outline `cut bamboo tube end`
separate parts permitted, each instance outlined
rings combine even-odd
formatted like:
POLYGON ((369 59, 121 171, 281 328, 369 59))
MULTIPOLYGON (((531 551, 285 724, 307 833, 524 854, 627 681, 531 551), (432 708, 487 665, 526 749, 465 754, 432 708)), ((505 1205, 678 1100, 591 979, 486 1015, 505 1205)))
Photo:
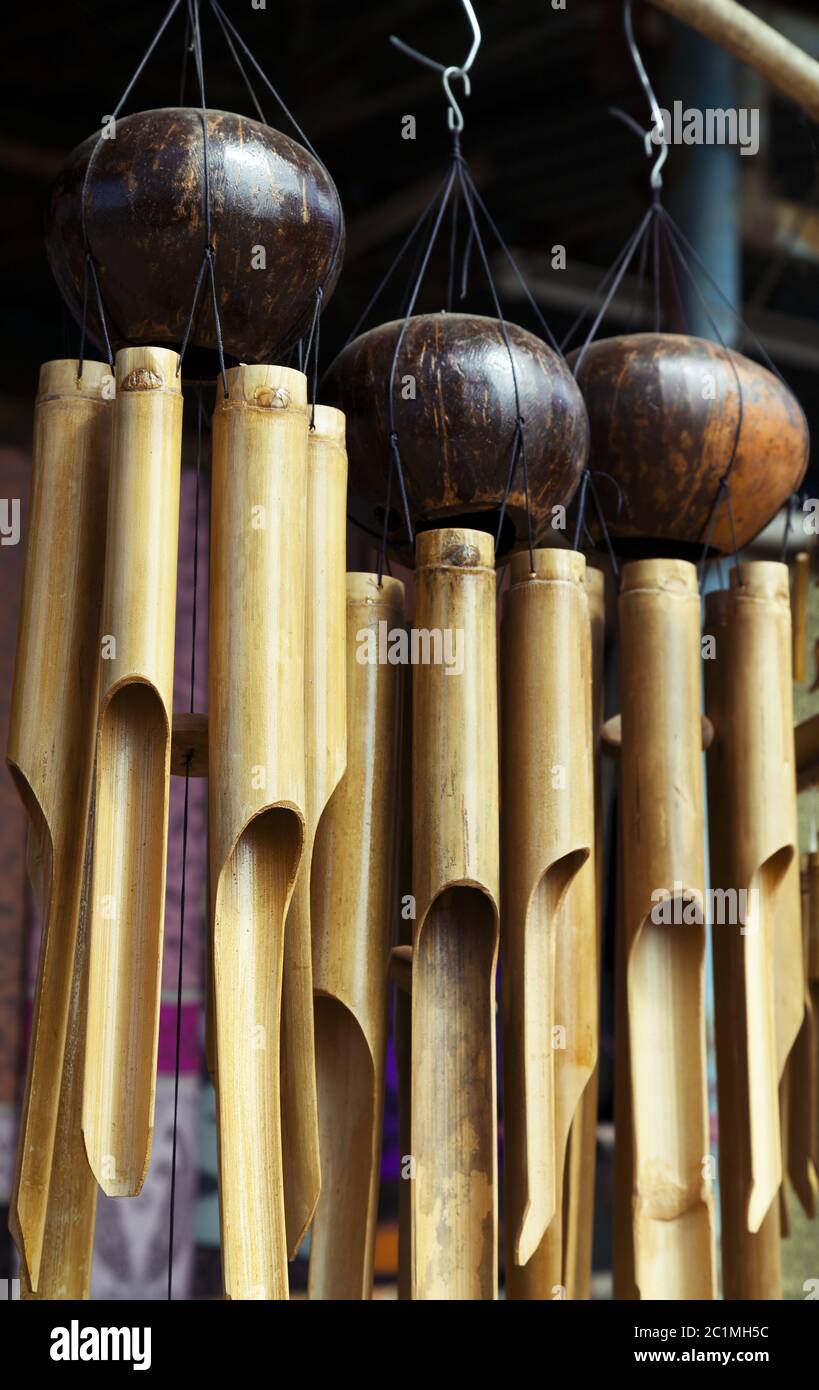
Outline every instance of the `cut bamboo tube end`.
POLYGON ((412 1137, 415 1178, 412 1183, 413 1295, 416 1299, 491 1299, 497 1296, 497 1194, 495 1036, 495 975, 498 939, 498 778, 494 546, 490 536, 480 531, 445 528, 420 534, 417 540, 415 628, 462 642, 463 670, 449 675, 444 663, 428 662, 415 665, 413 685, 413 881, 416 904, 413 961, 412 1020, 412 1137))
POLYGON ((116 356, 116 395, 101 628, 100 703, 98 724, 85 1085, 82 1122, 88 1160, 103 1191, 110 1196, 136 1195, 142 1188, 152 1143, 161 974, 169 787, 181 449, 182 407, 177 354, 164 348, 123 348, 116 356))
POLYGON ((315 837, 312 909, 317 1081, 320 1126, 321 1192, 312 1232, 308 1292, 310 1299, 368 1299, 372 1295, 387 1034, 387 994, 392 926, 402 667, 377 660, 380 629, 403 629, 404 585, 392 578, 353 574, 347 576, 347 663, 348 751, 346 772, 330 800, 315 837))
POLYGON ((713 1298, 715 1260, 711 1182, 707 1175, 708 1137, 704 995, 704 876, 700 701, 700 603, 695 565, 679 560, 645 560, 624 566, 620 598, 622 749, 620 758, 624 877, 624 913, 634 1150, 634 1253, 636 1282, 642 1299, 713 1298), (658 920, 651 913, 675 906, 688 914, 679 927, 658 920))
POLYGON ((26 1301, 69 1301, 89 1299, 90 1292, 98 1187, 86 1157, 81 1127, 88 979, 88 910, 91 882, 90 840, 94 822, 92 808, 84 857, 85 861, 75 949, 64 1057, 41 1262, 35 1291, 24 1263, 21 1267, 21 1300, 26 1301))
MULTIPOLYGON (((39 881, 34 885, 44 923, 9 1225, 21 1257, 23 1281, 35 1292, 42 1283, 54 1289, 68 1275, 53 1223, 55 1192, 66 1196, 66 1129, 76 1118, 67 1089, 66 1051, 72 1044, 72 1000, 78 966, 77 942, 87 819, 91 790, 97 697, 98 637, 103 571, 100 537, 104 535, 111 443, 111 376, 106 364, 86 361, 81 380, 78 361, 60 360, 42 365, 35 414, 32 498, 9 732, 8 762, 31 824, 30 862, 39 881)), ((65 1219, 75 1220, 77 1207, 66 1204, 65 1219)), ((83 1175, 72 1164, 70 1169, 79 1184, 83 1175)))
POLYGON ((285 918, 302 856, 305 833, 304 575, 307 472, 307 381, 301 372, 273 366, 241 366, 228 372, 228 397, 218 393, 213 425, 209 672, 209 810, 213 972, 224 1289, 230 1299, 285 1299, 288 1295, 280 1100, 280 1020, 285 918))
POLYGON ((528 1288, 533 1271, 519 1275, 512 1265, 528 1266, 562 1204, 562 1182, 569 1127, 596 1058, 597 956, 592 849, 594 822, 591 722, 591 635, 583 555, 573 551, 540 550, 513 558, 502 634, 504 827, 504 1019, 507 1248, 514 1259, 507 1262, 507 1297, 550 1296, 553 1283, 561 1284, 560 1241, 557 1245, 557 1268, 545 1294, 528 1288))
POLYGON ((286 922, 283 975, 281 1080, 285 1210, 289 1256, 293 1259, 314 1215, 321 1185, 315 1053, 311 937, 311 868, 313 845, 322 814, 345 769, 347 753, 346 644, 346 605, 345 592, 347 465, 344 414, 335 408, 316 405, 308 438, 304 655, 306 794, 307 836, 303 861, 286 922))
POLYGON ((817 1170, 817 1125, 819 1106, 819 1073, 816 1062, 816 989, 810 978, 811 964, 811 937, 819 906, 817 895, 819 872, 819 854, 813 853, 801 855, 800 863, 803 939, 805 966, 805 1010, 801 1029, 791 1053, 786 1071, 789 1100, 783 1120, 787 1119, 787 1170, 794 1190, 807 1217, 814 1220, 816 1214, 819 1177, 817 1170))

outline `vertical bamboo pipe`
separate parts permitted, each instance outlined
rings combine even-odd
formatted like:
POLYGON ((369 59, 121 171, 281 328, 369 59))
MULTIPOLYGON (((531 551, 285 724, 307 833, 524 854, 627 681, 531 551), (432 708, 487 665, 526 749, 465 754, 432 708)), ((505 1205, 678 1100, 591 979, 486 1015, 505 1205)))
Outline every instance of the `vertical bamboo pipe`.
POLYGON ((535 550, 533 574, 528 552, 513 558, 502 633, 503 744, 504 1120, 506 1191, 506 1292, 513 1299, 551 1298, 562 1283, 562 1197, 565 1154, 570 1126, 596 1058, 597 989, 591 691, 591 637, 584 559, 577 551, 535 550))
POLYGON ((100 699, 97 741, 86 1057, 82 1126, 89 1161, 99 1184, 110 1197, 139 1193, 149 1162, 153 1125, 160 997, 168 819, 182 416, 177 354, 167 349, 142 347, 118 351, 101 628, 100 699))
POLYGON ((792 647, 793 679, 794 683, 804 683, 806 679, 808 608, 810 577, 810 555, 806 552, 799 552, 794 558, 793 564, 792 615, 792 647))
POLYGON ((808 987, 810 998, 812 1063, 810 1089, 810 1107, 812 1116, 811 1133, 811 1149, 814 1173, 819 1182, 819 854, 811 852, 809 859, 809 908, 807 954, 807 969, 808 987))
POLYGON ((316 1210, 321 1180, 315 1065, 310 896, 312 849, 322 813, 344 772, 347 753, 345 597, 347 464, 344 414, 334 408, 316 405, 308 442, 304 648, 306 841, 300 871, 287 915, 284 952, 281 1076, 283 1167, 288 1253, 293 1259, 316 1210))
POLYGON ((113 383, 107 365, 86 360, 81 379, 77 361, 57 360, 42 366, 35 409, 32 498, 9 733, 8 762, 31 823, 32 844, 41 867, 40 900, 43 932, 9 1224, 20 1254, 23 1280, 37 1291, 43 1262, 58 1282, 67 1273, 53 1247, 51 1219, 55 1156, 62 1153, 61 1093, 65 1091, 65 1049, 71 1021, 87 821, 91 794, 98 683, 98 634, 103 581, 103 550, 110 457, 113 383))
POLYGON ((463 669, 423 659, 413 670, 413 883, 416 902, 412 987, 412 1139, 415 1174, 412 1189, 413 1298, 418 1299, 494 1299, 497 1295, 497 1199, 495 981, 498 941, 498 763, 494 545, 488 533, 444 528, 423 533, 417 538, 415 630, 441 642, 449 635, 452 653, 462 641, 463 669))
MULTIPOLYGON (((569 1138, 565 1198, 563 1281, 569 1300, 590 1300, 591 1294, 599 1077, 599 1058, 582 1096, 569 1138)), ((600 739, 604 709, 605 603, 605 576, 603 571, 587 567, 585 575, 591 630, 592 688, 592 734, 595 822, 594 826, 595 912, 597 943, 597 1017, 599 1026, 599 994, 602 948, 603 877, 603 851, 602 767, 600 739)))
POLYGON ((36 1292, 33 1288, 25 1267, 21 1264, 21 1297, 23 1301, 85 1300, 89 1298, 96 1219, 98 1186, 87 1160, 81 1127, 86 1031, 88 968, 88 914, 91 885, 91 845, 93 837, 93 805, 87 827, 83 877, 60 1092, 41 1261, 36 1292))
POLYGON ((308 1292, 310 1299, 369 1299, 372 1294, 386 1057, 388 976, 393 929, 402 667, 368 657, 365 643, 371 643, 376 656, 381 635, 403 627, 403 586, 397 579, 350 572, 346 586, 348 741, 347 769, 326 810, 315 839, 312 898, 317 1083, 321 1158, 321 1193, 312 1231, 308 1292))
POLYGON ((293 369, 263 365, 237 367, 228 372, 228 397, 219 397, 213 419, 209 668, 209 818, 221 1212, 224 1290, 230 1299, 285 1299, 288 1295, 280 1100, 280 1024, 285 918, 302 856, 305 835, 304 628, 305 537, 308 449, 306 377, 293 369))
POLYGON ((647 560, 630 563, 623 569, 620 602, 621 654, 621 803, 623 822, 624 907, 634 1155, 633 1191, 635 1280, 642 1299, 711 1299, 714 1295, 713 1199, 705 1162, 709 1149, 704 1002, 704 877, 700 689, 700 612, 696 568, 678 560, 647 560), (684 914, 682 924, 659 924, 651 915, 664 904, 684 914))
POLYGON ((621 792, 616 828, 615 941, 614 986, 614 1101, 615 1145, 613 1171, 612 1263, 613 1267, 613 1297, 620 1302, 640 1299, 635 1280, 633 1202, 634 1172, 634 1143, 627 985, 628 956, 624 902, 624 872, 622 796, 621 792))
MULTIPOLYGON (((393 1031, 396 1064, 399 1153, 398 1220, 398 1300, 407 1301, 412 1298, 411 1212, 412 1182, 405 1174, 405 1159, 411 1155, 411 964, 405 972, 409 988, 402 988, 395 970, 392 974, 396 984, 394 992, 393 1031)), ((408 915, 411 899, 409 891, 412 881, 412 814, 411 795, 412 773, 412 667, 406 666, 402 686, 402 730, 400 784, 400 834, 398 856, 398 946, 411 954, 413 929, 412 917, 408 915)))
POLYGON ((720 1137, 723 1290, 729 1299, 781 1299, 778 1192, 782 1178, 773 940, 781 920, 789 867, 797 851, 792 721, 786 726, 778 664, 790 648, 790 616, 787 567, 762 560, 731 570, 731 589, 707 595, 705 635, 714 637, 714 656, 705 662, 706 709, 716 732, 708 757, 709 822, 715 922, 712 927, 720 1137))
POLYGON ((819 908, 819 854, 813 852, 802 856, 800 866, 805 976, 805 1010, 802 1026, 791 1053, 786 1073, 789 1094, 787 1160, 788 1175, 805 1214, 812 1220, 816 1215, 819 1172, 817 1145, 817 1112, 819 1108, 819 1073, 816 1062, 816 982, 811 980, 811 968, 816 969, 817 962, 811 960, 811 948, 816 955, 816 945, 811 943, 819 908))

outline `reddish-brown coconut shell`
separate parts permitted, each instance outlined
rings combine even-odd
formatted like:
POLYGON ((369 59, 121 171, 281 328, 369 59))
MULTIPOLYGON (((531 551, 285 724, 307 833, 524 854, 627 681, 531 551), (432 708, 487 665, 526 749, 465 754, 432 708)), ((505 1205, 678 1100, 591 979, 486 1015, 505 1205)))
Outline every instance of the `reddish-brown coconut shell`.
MULTIPOLYGON (((395 429, 415 529, 443 523, 477 527, 495 533, 514 442, 518 415, 512 368, 498 320, 452 312, 414 316, 408 322, 394 375, 395 429)), ((536 543, 553 522, 552 508, 570 503, 589 453, 588 423, 581 394, 563 360, 534 335, 512 323, 505 324, 515 365, 526 452, 533 528, 536 543)), ((390 452, 389 398, 393 357, 403 320, 382 324, 352 341, 336 360, 325 381, 326 397, 346 412, 351 514, 371 532, 380 533, 390 452)), ((523 471, 519 463, 510 495, 498 554, 502 557, 527 544, 523 471)), ((393 480, 389 544, 406 561, 409 557, 397 478, 393 480)))
MULTIPOLYGON (((86 195, 86 226, 114 349, 131 343, 179 347, 184 335, 206 239, 204 212, 204 134, 202 112, 191 108, 165 108, 119 118, 114 139, 90 138, 72 152, 53 189, 46 229, 47 254, 57 283, 75 318, 82 314, 84 251, 81 224, 81 196, 86 169, 93 153, 86 195)), ((212 243, 224 348, 229 361, 276 362, 310 326, 317 287, 323 286, 325 303, 335 286, 343 257, 344 227, 339 197, 328 172, 307 150, 287 136, 247 117, 211 110, 207 114, 212 243)), ((206 279, 190 341, 190 368, 198 362, 212 376, 216 336, 209 287, 206 279)), ((98 348, 104 345, 93 291, 89 293, 88 330, 98 348)))
MULTIPOLYGON (((625 553, 683 555, 696 553, 705 541, 711 510, 733 451, 741 411, 738 445, 729 480, 737 547, 742 547, 762 529, 801 482, 807 465, 809 446, 807 421, 795 396, 767 368, 713 342, 682 335, 643 333, 598 340, 590 346, 576 375, 588 408, 591 430, 591 466, 615 479, 622 495, 619 516, 614 488, 601 479, 598 486, 606 522, 618 548, 625 553)), ((716 512, 711 544, 717 552, 731 553, 735 546, 728 503, 723 501, 716 512)), ((578 352, 568 358, 574 365, 578 352)))

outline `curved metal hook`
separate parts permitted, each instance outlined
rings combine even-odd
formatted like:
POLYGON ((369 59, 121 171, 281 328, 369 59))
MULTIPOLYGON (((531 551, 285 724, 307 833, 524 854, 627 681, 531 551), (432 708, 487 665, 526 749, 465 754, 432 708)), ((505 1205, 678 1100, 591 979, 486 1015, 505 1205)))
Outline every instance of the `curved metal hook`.
POLYGON ((461 132, 464 127, 464 120, 462 112, 450 86, 450 78, 459 77, 463 83, 465 96, 469 96, 471 92, 471 82, 467 71, 454 66, 450 66, 444 70, 442 77, 443 86, 449 105, 447 116, 449 129, 453 131, 461 132))
POLYGON ((465 59, 461 65, 446 65, 430 58, 394 35, 390 35, 390 42, 404 53, 426 66, 441 73, 443 87, 448 103, 448 122, 450 130, 461 132, 464 126, 463 115, 451 89, 450 83, 451 77, 458 76, 463 80, 465 94, 469 96, 471 88, 468 74, 473 64, 482 40, 481 32, 476 13, 470 0, 461 0, 472 30, 472 43, 465 59))
POLYGON ((660 189, 663 183, 661 171, 668 157, 668 145, 665 139, 665 127, 662 113, 640 53, 634 35, 632 13, 632 0, 624 0, 624 26, 626 38, 634 66, 649 103, 653 124, 643 135, 646 153, 650 157, 652 153, 652 145, 661 145, 660 153, 650 173, 650 186, 654 189, 660 189))

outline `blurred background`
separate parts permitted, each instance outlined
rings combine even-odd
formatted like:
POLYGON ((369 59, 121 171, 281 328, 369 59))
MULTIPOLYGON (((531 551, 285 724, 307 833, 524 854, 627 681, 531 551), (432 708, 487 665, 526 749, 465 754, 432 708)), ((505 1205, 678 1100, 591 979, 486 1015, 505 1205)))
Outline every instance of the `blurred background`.
MULTIPOLYGON (((477 6, 484 36, 464 108, 463 151, 480 192, 560 342, 648 207, 650 162, 635 131, 610 111, 616 107, 647 128, 649 113, 625 43, 621 0, 570 0, 559 10, 547 0, 485 0, 477 6), (565 247, 565 267, 554 268, 554 248, 565 247)), ((391 32, 445 63, 461 63, 470 41, 464 14, 456 0, 294 0, 255 10, 249 0, 224 0, 224 7, 310 138, 337 183, 347 221, 347 254, 340 282, 321 322, 321 366, 331 362, 442 177, 451 147, 439 77, 389 45, 391 32), (415 140, 401 138, 405 116, 415 117, 415 140)), ((759 111, 759 152, 744 158, 735 147, 674 145, 664 170, 666 203, 713 276, 794 389, 819 437, 819 132, 802 113, 713 46, 645 3, 634 14, 638 42, 661 106, 746 107, 759 111)), ((52 282, 42 245, 43 218, 52 180, 71 149, 99 128, 130 80, 167 6, 41 1, 7 16, 0 58, 0 174, 3 180, 3 244, 0 250, 0 462, 3 496, 21 499, 24 537, 33 403, 39 365, 52 357, 76 356, 80 337, 52 282)), ((183 982, 174 1271, 174 1296, 216 1297, 220 1289, 214 1100, 203 1059, 203 973, 205 921, 205 783, 193 783, 191 797, 183 982)), ((112 1299, 166 1296, 182 849, 182 784, 174 778, 166 917, 166 947, 156 1136, 151 1170, 142 1196, 127 1203, 100 1198, 94 1294, 112 1299)), ((9 1202, 19 1101, 38 944, 37 922, 25 875, 25 818, 5 769, 0 774, 0 1209, 9 1202)), ((610 1293, 612 1105, 611 930, 608 922, 604 977, 594 1296, 610 1293)), ((139 79, 124 112, 197 101, 192 65, 184 62, 185 23, 177 14, 139 79)), ((194 449, 189 438, 183 492, 177 635, 177 707, 186 707, 193 593, 194 449)), ((390 1057, 377 1274, 387 1292, 395 1281, 398 1162, 394 1060, 390 1057)), ((24 546, 0 552, 0 743, 5 744, 24 546)), ((242 80, 209 11, 202 10, 208 104, 253 115, 242 80)), ((819 17, 814 0, 750 6, 808 52, 819 58, 819 17)), ((650 294, 628 273, 606 317, 605 332, 636 330, 651 323, 650 294)), ((786 1252, 786 1295, 798 1296, 816 1250, 795 1212, 786 1252)), ((493 261, 506 317, 539 331, 500 255, 493 261)), ((440 309, 445 302, 448 262, 444 246, 431 262, 418 309, 440 309)), ((697 302, 668 301, 665 325, 710 335, 697 302)), ((410 264, 383 296, 370 323, 398 316, 410 264)), ((464 303, 473 312, 494 312, 474 257, 464 303)), ((207 625, 197 630, 198 710, 206 706, 207 625)), ((349 568, 374 567, 368 539, 351 530, 349 568)), ((754 344, 717 308, 725 338, 753 358, 754 344)), ((0 1210, 0 1278, 11 1268, 11 1246, 0 1210)), ((819 710, 817 695, 801 694, 797 717, 819 710)), ((200 614, 207 610, 207 564, 199 568, 200 614)), ((268 121, 292 132, 264 93, 268 121)), ((292 1277, 295 1288, 305 1284, 303 1257, 292 1277)), ((816 493, 815 458, 805 486, 816 493)))

